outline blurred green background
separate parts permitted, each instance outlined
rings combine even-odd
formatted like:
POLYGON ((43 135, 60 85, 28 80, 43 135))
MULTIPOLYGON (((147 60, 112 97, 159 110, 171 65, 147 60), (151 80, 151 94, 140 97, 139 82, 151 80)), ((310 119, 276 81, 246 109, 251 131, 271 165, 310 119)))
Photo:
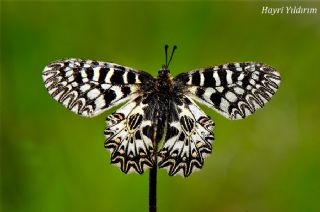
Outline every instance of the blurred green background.
POLYGON ((44 87, 41 76, 44 66, 58 58, 75 57, 109 61, 148 71, 154 75, 164 62, 163 44, 177 45, 178 49, 171 65, 173 75, 196 68, 235 61, 261 61, 277 68, 282 76, 282 83, 278 92, 266 107, 247 119, 239 121, 230 121, 210 109, 202 107, 216 121, 216 138, 212 155, 206 159, 204 168, 185 179, 179 176, 170 178, 164 169, 158 171, 158 212, 171 211, 232 211, 320 211, 319 199, 320 195, 319 79, 320 37, 320 2, 277 2, 100 2, 8 2, 1 2, 1 211, 27 212, 88 211, 100 212, 148 211, 148 174, 123 174, 116 166, 110 165, 110 153, 103 148, 105 120, 110 111, 91 119, 77 116, 52 99, 44 87), (291 5, 318 8, 318 14, 297 14, 261 15, 262 6, 279 7, 291 5))

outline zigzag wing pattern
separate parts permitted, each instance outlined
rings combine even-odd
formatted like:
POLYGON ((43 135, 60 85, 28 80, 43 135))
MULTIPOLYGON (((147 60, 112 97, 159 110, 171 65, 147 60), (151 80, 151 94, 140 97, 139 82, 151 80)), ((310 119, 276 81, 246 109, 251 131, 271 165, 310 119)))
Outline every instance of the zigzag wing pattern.
POLYGON ((152 141, 153 133, 153 127, 152 120, 147 120, 144 108, 149 106, 143 103, 141 95, 136 98, 129 102, 107 118, 107 127, 104 133, 106 138, 105 143, 105 147, 111 151, 111 162, 119 166, 124 173, 127 173, 131 171, 135 171, 142 174, 147 167, 152 167, 155 163, 154 158, 154 147, 152 141))
POLYGON ((190 175, 194 170, 202 168, 205 156, 211 152, 211 146, 214 139, 213 131, 214 123, 190 98, 184 97, 182 100, 182 104, 176 104, 176 108, 171 111, 168 118, 167 131, 164 143, 159 153, 159 162, 158 164, 160 168, 167 168, 169 171, 169 175, 183 174, 186 177, 190 175))

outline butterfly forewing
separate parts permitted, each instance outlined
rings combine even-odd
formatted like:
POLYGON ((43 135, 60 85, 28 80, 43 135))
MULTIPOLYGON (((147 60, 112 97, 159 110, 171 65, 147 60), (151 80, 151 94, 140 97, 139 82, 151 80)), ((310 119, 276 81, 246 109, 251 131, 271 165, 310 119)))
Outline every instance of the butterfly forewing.
POLYGON ((152 81, 153 77, 146 73, 137 71, 131 68, 112 63, 88 60, 76 59, 63 59, 65 60, 56 61, 46 66, 42 74, 45 86, 52 97, 69 109, 77 114, 90 117, 98 114, 111 107, 127 100, 134 94, 139 91, 139 85, 145 83, 145 81, 152 81))
POLYGON ((271 98, 275 93, 279 86, 280 82, 280 74, 273 68, 265 64, 252 62, 244 62, 242 63, 232 63, 194 70, 186 73, 183 73, 174 78, 174 82, 177 84, 186 86, 185 91, 191 97, 196 100, 215 109, 229 119, 239 119, 244 118, 253 113, 258 109, 263 107, 271 98))

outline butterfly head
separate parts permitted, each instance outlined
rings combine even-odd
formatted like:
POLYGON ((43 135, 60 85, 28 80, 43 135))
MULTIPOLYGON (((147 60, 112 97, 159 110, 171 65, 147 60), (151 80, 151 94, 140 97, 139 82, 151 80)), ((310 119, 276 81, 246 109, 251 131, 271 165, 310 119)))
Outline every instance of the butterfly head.
POLYGON ((168 69, 166 65, 163 65, 161 69, 158 71, 158 75, 161 76, 166 76, 170 74, 170 70, 168 69))
POLYGON ((171 73, 170 72, 169 68, 168 68, 172 59, 174 53, 177 48, 177 47, 175 44, 174 46, 172 50, 172 51, 169 61, 168 60, 168 45, 165 45, 165 56, 166 62, 158 72, 159 75, 162 76, 167 76, 171 73))

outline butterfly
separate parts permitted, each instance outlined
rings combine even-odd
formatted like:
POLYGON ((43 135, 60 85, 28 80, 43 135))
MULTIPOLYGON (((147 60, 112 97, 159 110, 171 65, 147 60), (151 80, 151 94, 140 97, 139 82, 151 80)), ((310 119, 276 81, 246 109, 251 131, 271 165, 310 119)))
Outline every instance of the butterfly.
POLYGON ((148 168, 153 167, 166 168, 170 176, 181 174, 186 177, 194 171, 203 167, 205 157, 211 153, 214 136, 213 130, 215 126, 214 121, 198 107, 196 101, 213 109, 229 119, 234 120, 245 118, 264 106, 276 92, 280 84, 280 74, 273 68, 266 64, 255 62, 245 62, 231 63, 192 70, 172 77, 168 68, 176 47, 173 48, 169 62, 167 58, 168 44, 165 48, 166 58, 166 64, 162 66, 155 78, 146 72, 113 63, 92 60, 74 59, 64 59, 53 62, 46 66, 42 74, 45 86, 52 97, 67 108, 77 114, 87 117, 94 117, 107 110, 122 103, 127 102, 106 118, 107 127, 104 131, 105 139, 104 146, 111 151, 111 163, 116 164, 124 173, 133 172, 143 173, 148 168))

